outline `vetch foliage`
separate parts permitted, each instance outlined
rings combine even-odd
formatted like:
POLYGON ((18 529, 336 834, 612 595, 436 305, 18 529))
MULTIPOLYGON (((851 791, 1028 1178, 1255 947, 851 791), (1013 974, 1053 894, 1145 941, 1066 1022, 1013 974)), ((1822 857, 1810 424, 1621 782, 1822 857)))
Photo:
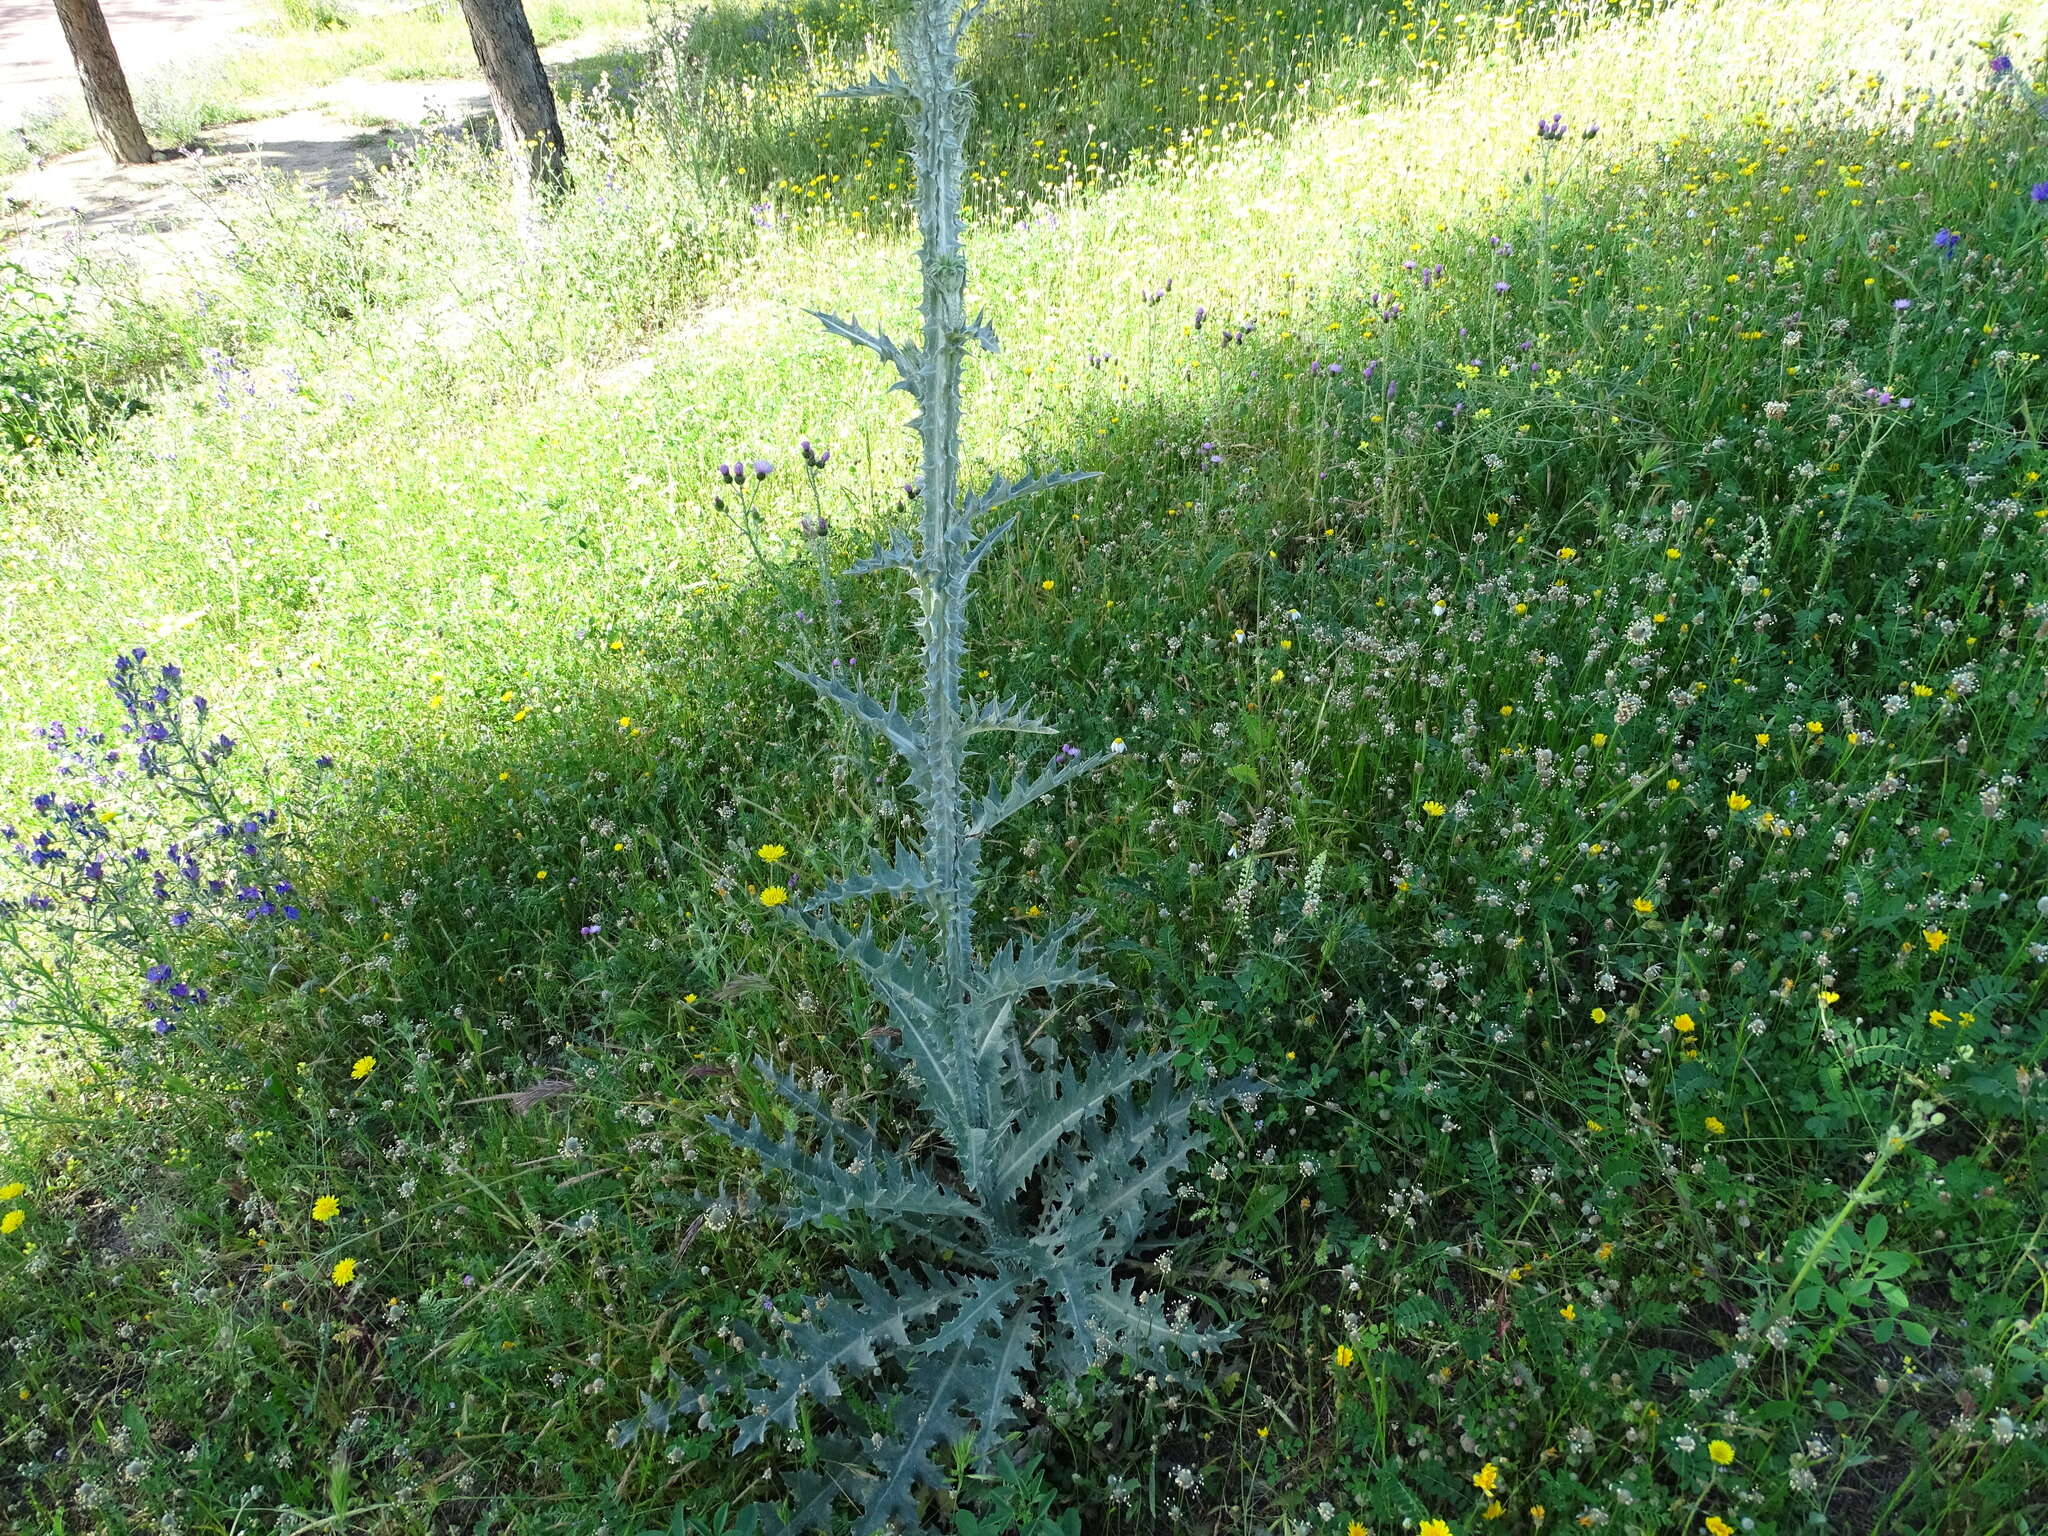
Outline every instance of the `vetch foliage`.
POLYGON ((786 1515, 760 1508, 755 1517, 774 1529, 828 1529, 842 1500, 861 1506, 856 1532, 923 1525, 918 1490, 950 1486, 935 1449, 968 1446, 984 1457, 1015 1421, 1033 1375, 1049 1369, 1074 1376, 1115 1357, 1160 1372, 1223 1341, 1120 1271, 1205 1137, 1190 1116, 1251 1085, 1181 1086, 1170 1054, 1137 1052, 1122 1038, 1076 1065, 1047 1036, 1025 1037, 1016 1012, 1033 994, 1102 981, 1081 957, 1072 920, 1041 940, 1015 940, 983 955, 975 947, 975 902, 983 838, 1021 811, 1107 760, 1063 746, 1040 771, 973 793, 966 774, 973 739, 988 732, 1053 733, 1014 699, 966 699, 961 678, 970 578, 1015 518, 976 533, 978 522, 1011 500, 1090 476, 1063 472, 960 490, 961 372, 970 343, 995 350, 992 325, 966 313, 960 208, 970 96, 958 78, 958 45, 979 6, 923 0, 901 33, 902 69, 846 93, 905 101, 915 150, 923 285, 921 342, 908 344, 825 314, 825 326, 890 363, 919 408, 911 424, 922 444, 921 537, 899 534, 853 571, 901 570, 911 578, 923 655, 923 698, 913 713, 840 680, 789 668, 901 757, 923 835, 786 911, 864 977, 891 1017, 905 1083, 948 1147, 943 1158, 885 1146, 873 1125, 848 1123, 788 1075, 760 1064, 817 1143, 720 1118, 712 1124, 791 1185, 787 1224, 829 1224, 857 1214, 897 1238, 883 1273, 849 1272, 855 1296, 823 1299, 783 1323, 782 1337, 738 1326, 739 1357, 724 1364, 699 1351, 707 1377, 619 1427, 620 1444, 681 1414, 710 1427, 721 1394, 741 1396, 737 1449, 758 1445, 773 1426, 808 1429, 825 1465, 785 1477, 795 1505, 786 1515), (878 936, 872 917, 853 924, 839 915, 849 902, 906 897, 923 910, 932 938, 878 936))

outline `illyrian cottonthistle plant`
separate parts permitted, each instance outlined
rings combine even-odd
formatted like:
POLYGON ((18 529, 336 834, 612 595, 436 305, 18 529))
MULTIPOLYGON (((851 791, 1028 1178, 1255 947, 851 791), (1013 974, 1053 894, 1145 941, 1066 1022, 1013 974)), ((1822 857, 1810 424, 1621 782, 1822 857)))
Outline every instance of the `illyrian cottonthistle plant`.
POLYGON ((961 373, 970 344, 995 349, 992 327, 967 315, 959 214, 970 97, 957 75, 958 45, 978 6, 918 0, 902 28, 900 69, 849 94, 890 96, 906 104, 916 159, 923 290, 921 342, 902 343, 823 314, 827 328, 884 358, 916 403, 923 471, 919 536, 900 532, 852 573, 904 571, 913 585, 923 657, 923 701, 909 713, 836 678, 797 674, 899 754, 920 813, 921 837, 868 858, 868 868, 782 910, 855 967, 890 1015, 905 1090, 946 1144, 932 1157, 885 1146, 874 1126, 847 1122, 785 1074, 761 1063, 806 1134, 777 1137, 759 1123, 713 1122, 788 1184, 787 1224, 855 1222, 890 1229, 892 1263, 847 1275, 854 1295, 820 1299, 767 1328, 739 1327, 734 1354, 698 1353, 704 1376, 620 1427, 620 1442, 683 1417, 710 1428, 727 1394, 738 1404, 737 1449, 802 1423, 817 1464, 784 1476, 794 1507, 752 1513, 770 1530, 830 1529, 840 1503, 857 1505, 856 1532, 925 1526, 924 1492, 948 1488, 942 1448, 984 1457, 1013 1425, 1034 1379, 1122 1359, 1155 1371, 1216 1346, 1227 1334, 1199 1331, 1123 1268, 1205 1138, 1190 1116, 1248 1085, 1184 1087, 1168 1055, 1135 1051, 1124 1038, 1066 1061, 1048 1036, 1025 1037, 1017 1011, 1034 994, 1101 981, 1080 957, 1072 921, 1046 937, 977 950, 975 904, 983 840, 1011 817, 1106 760, 1062 748, 1041 771, 975 792, 966 783, 975 740, 990 732, 1053 733, 1011 699, 967 700, 961 692, 966 608, 973 571, 1011 525, 976 526, 1005 502, 1087 475, 1054 474, 960 490, 961 373), (885 938, 846 908, 877 898, 915 903, 926 933, 885 938))

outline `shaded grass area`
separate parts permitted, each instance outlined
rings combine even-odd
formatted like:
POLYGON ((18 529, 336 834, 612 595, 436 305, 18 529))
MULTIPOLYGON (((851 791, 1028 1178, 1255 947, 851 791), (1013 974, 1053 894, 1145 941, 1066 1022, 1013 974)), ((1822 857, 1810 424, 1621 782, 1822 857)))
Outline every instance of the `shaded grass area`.
MULTIPOLYGON (((2040 1410, 2028 1251, 2040 1231, 2041 887, 2038 383, 2011 338, 2038 326, 2022 175, 2041 147, 2022 102, 1980 97, 1961 55, 1880 92, 1860 82, 1753 123, 1748 111, 1791 93, 1721 36, 1627 32, 1503 78, 1453 137, 1429 92, 1360 138, 1347 124, 985 233, 975 257, 1009 344, 976 404, 991 462, 1102 467, 1102 483, 1036 507, 979 602, 978 666, 1119 759, 990 862, 1003 922, 1091 904, 1123 999, 1202 1066, 1268 1071, 1295 1091, 1196 1180, 1169 1284, 1252 1324, 1222 1371, 1181 1387, 1048 1389, 1037 1445, 1086 1529, 1343 1527, 1433 1517, 1485 1530, 1489 1464, 1509 1529, 1602 1513, 1627 1529, 1827 1515, 1846 1529, 1968 1529, 2035 1506, 2040 1410), (1784 1346, 1740 1336, 1916 1096, 1950 1117, 1900 1153, 1865 1250, 1906 1255, 1896 1314, 1857 1249, 1816 1269, 1845 1305, 1786 1314, 1784 1346), (1565 97, 1606 128, 1542 159, 1526 122, 1565 97), (1643 57, 1668 61, 1633 106, 1590 84, 1643 57)), ((62 1501, 216 1530, 290 1509, 369 1530, 638 1528, 680 1499, 707 1530, 755 1474, 696 1436, 618 1456, 602 1440, 643 1379, 763 1293, 794 1299, 833 1255, 777 1234, 699 1117, 754 1095, 744 1062, 765 1048, 855 1103, 887 1108, 864 999, 751 905, 762 842, 787 844, 799 886, 834 870, 896 812, 881 766, 770 666, 824 645, 790 525, 814 503, 787 465, 771 483, 772 571, 751 571, 700 489, 715 458, 829 433, 846 533, 885 517, 906 461, 865 370, 805 331, 783 301, 907 308, 898 255, 869 241, 812 246, 768 232, 748 281, 663 349, 647 374, 525 391, 487 373, 424 414, 401 394, 427 372, 227 387, 143 441, 42 484, 10 552, 13 611, 46 617, 7 657, 15 696, 61 697, 71 648, 117 632, 178 648, 261 740, 341 758, 302 790, 319 906, 286 992, 26 1109, 92 1120, 90 1140, 48 1126, 15 1143, 33 1183, 13 1257, 27 1406, 0 1403, 31 1519, 62 1501), (527 1114, 488 1095, 568 1083, 527 1114)), ((847 586, 848 654, 887 673, 902 612, 884 588, 847 586)))

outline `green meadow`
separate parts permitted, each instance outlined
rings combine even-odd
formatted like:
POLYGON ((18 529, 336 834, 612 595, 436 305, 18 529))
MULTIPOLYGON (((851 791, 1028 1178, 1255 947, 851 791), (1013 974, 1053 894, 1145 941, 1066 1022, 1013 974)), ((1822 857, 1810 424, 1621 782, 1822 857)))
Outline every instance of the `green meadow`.
MULTIPOLYGON (((1175 1379, 1108 1370, 1036 1382, 1027 1425, 927 1512, 932 1530, 995 1533, 1965 1533, 2048 1529, 2048 395, 2048 7, 1969 0, 1689 0, 1492 8, 995 0, 975 32, 969 292, 1002 339, 967 375, 975 476, 1083 467, 1100 477, 1035 499, 977 577, 968 677, 1056 722, 1058 737, 987 759, 1006 778, 1066 743, 1109 759, 990 841, 983 908, 992 937, 1036 935, 1078 910, 1111 985, 1064 999, 1048 1028, 1073 1039, 1111 1016, 1200 1076, 1264 1078, 1257 1112, 1220 1116, 1143 1279, 1238 1337, 1175 1379)), ((807 310, 909 332, 918 302, 903 133, 881 104, 821 98, 890 60, 888 4, 729 0, 648 20, 645 43, 562 72, 573 185, 543 220, 519 223, 487 145, 431 136, 335 201, 275 183, 226 208, 221 266, 144 288, 105 263, 49 283, 0 269, 0 1141, 0 1529, 60 1533, 727 1533, 806 1436, 734 1456, 728 1420, 614 1446, 612 1431, 701 1346, 888 1252, 872 1232, 785 1232, 768 1182, 705 1118, 778 1112, 757 1057, 858 1117, 903 1123, 873 996, 760 898, 819 886, 895 836, 912 811, 887 758, 778 665, 859 670, 877 695, 916 686, 902 584, 845 570, 913 514, 907 402, 807 310), (179 710, 175 773, 135 772, 153 710, 179 710), (190 860, 193 921, 173 925, 148 883, 190 860), (735 458, 773 465, 739 505, 716 472, 735 458)), ((427 13, 296 34, 295 81, 402 23, 460 38, 459 16, 427 13)))

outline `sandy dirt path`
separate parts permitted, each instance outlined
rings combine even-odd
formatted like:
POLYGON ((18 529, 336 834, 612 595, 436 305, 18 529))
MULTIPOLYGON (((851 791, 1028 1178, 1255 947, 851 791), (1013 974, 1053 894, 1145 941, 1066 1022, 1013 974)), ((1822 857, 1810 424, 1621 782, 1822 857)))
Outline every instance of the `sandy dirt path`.
MULTIPOLYGON (((132 79, 213 52, 226 39, 263 16, 263 7, 252 0, 101 0, 115 44, 132 79)), ((0 129, 13 124, 39 103, 76 91, 76 75, 50 0, 0 0, 0 129)))

